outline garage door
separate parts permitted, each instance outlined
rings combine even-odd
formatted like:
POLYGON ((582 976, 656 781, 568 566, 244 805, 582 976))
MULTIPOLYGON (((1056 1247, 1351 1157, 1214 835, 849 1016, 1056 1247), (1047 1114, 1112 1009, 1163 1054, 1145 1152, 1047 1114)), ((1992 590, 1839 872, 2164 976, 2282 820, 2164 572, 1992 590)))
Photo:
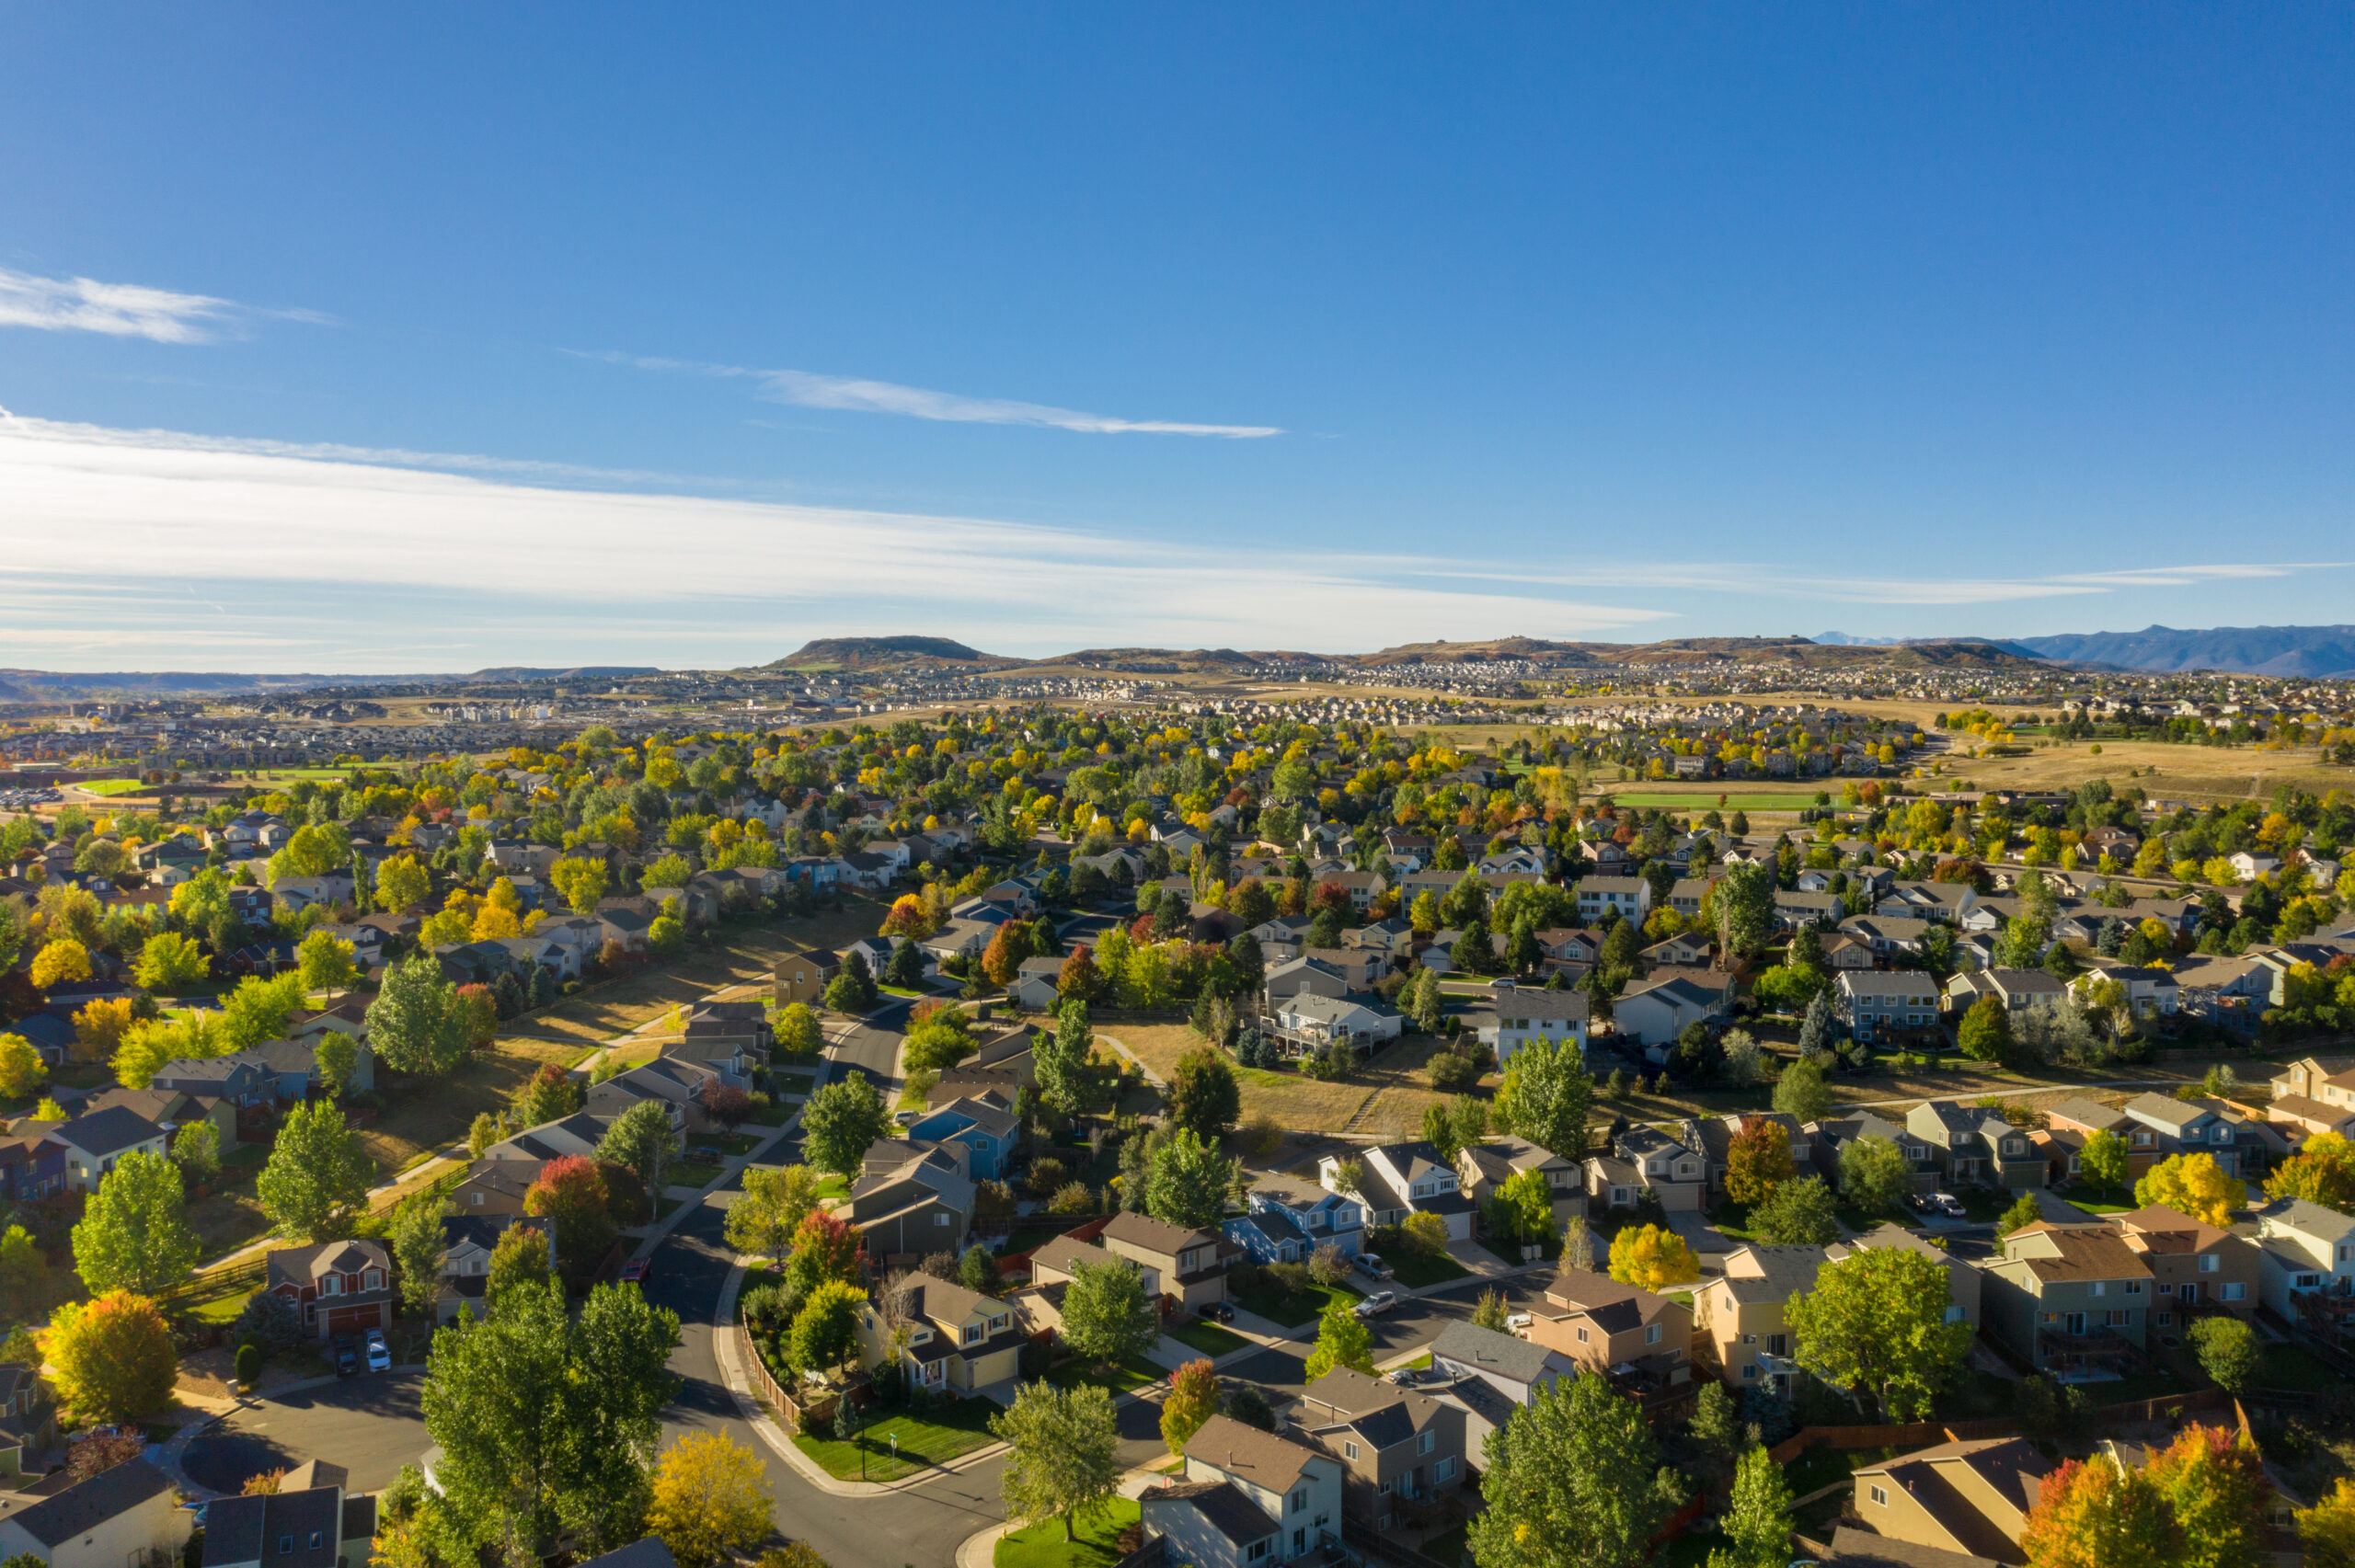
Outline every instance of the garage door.
POLYGON ((382 1303, 362 1307, 333 1309, 328 1313, 328 1332, 330 1335, 355 1333, 382 1326, 382 1303))

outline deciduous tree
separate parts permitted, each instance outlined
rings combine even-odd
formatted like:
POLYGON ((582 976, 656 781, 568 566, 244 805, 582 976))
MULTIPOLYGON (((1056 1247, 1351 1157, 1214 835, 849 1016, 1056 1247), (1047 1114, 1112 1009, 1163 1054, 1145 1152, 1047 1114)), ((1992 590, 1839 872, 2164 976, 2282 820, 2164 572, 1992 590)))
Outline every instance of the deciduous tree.
POLYGON ((167 1156, 135 1150, 121 1156, 88 1200, 83 1219, 73 1230, 73 1250, 77 1272, 95 1295, 119 1290, 147 1297, 188 1276, 201 1253, 201 1242, 186 1220, 181 1173, 167 1156))
POLYGON ((170 1327, 152 1300, 118 1289, 87 1303, 68 1303, 57 1309, 43 1344, 49 1372, 64 1402, 80 1416, 93 1423, 119 1423, 155 1412, 170 1399, 178 1373, 177 1351, 170 1327))
POLYGON ((807 1161, 816 1168, 851 1179, 858 1175, 866 1151, 885 1132, 888 1123, 882 1102, 872 1082, 860 1074, 825 1085, 805 1103, 802 1120, 807 1161))
POLYGON ((160 995, 177 995, 201 984, 210 973, 210 960, 194 939, 177 932, 160 932, 150 937, 143 947, 133 976, 141 986, 160 995))
POLYGON ((257 1198, 276 1230, 290 1238, 315 1242, 347 1235, 352 1217, 364 1207, 374 1168, 347 1127, 343 1112, 330 1102, 319 1101, 296 1106, 281 1125, 270 1157, 257 1182, 257 1198))
POLYGON ((431 1077, 443 1077, 461 1064, 474 1043, 466 1008, 461 1003, 457 987, 443 976, 439 960, 421 954, 389 967, 378 995, 367 1009, 366 1019, 373 1052, 388 1066, 404 1072, 431 1077))
POLYGON ((662 1453, 652 1479, 646 1527, 668 1547, 680 1568, 713 1568, 748 1550, 770 1532, 771 1501, 764 1461, 752 1448, 725 1432, 685 1434, 662 1453))
POLYGON ((1234 1171, 1233 1163, 1189 1130, 1181 1127, 1157 1143, 1152 1151, 1145 1209, 1155 1218, 1192 1230, 1215 1224, 1224 1209, 1234 1171))
POLYGON ((2088 1460, 2067 1460, 2042 1481, 2038 1500, 2023 1524, 2020 1544, 2030 1568, 2161 1568, 2180 1559, 2183 1539, 2165 1498, 2145 1471, 2123 1469, 2098 1454, 2088 1460))
POLYGON ((1068 1116, 1083 1109, 1088 1096, 1087 1063, 1093 1046, 1086 1000, 1074 993, 1060 1003, 1055 1029, 1037 1036, 1033 1050, 1035 1085, 1041 1101, 1055 1110, 1068 1116))
POLYGON ((441 1199, 422 1193, 403 1202, 396 1211, 390 1240, 393 1256, 398 1271, 402 1306, 412 1315, 422 1316, 431 1311, 437 1295, 441 1271, 445 1255, 441 1199))
POLYGON ((1744 1116, 1729 1144, 1725 1177, 1727 1195, 1736 1202, 1757 1204, 1770 1196, 1777 1185, 1790 1179, 1794 1170, 1787 1130, 1781 1123, 1765 1117, 1744 1116))
POLYGON ((679 1151, 681 1145, 665 1104, 649 1099, 629 1106, 607 1127, 595 1150, 597 1159, 621 1164, 636 1173, 651 1201, 661 1193, 663 1173, 679 1151))
POLYGON ((1506 1063, 1495 1104, 1498 1127, 1577 1162, 1584 1159, 1588 1144, 1588 1116, 1592 1097, 1592 1081, 1585 1069, 1582 1053, 1574 1038, 1557 1042, 1537 1037, 1519 1045, 1506 1063))
POLYGON ((1624 1226, 1613 1239, 1610 1248, 1608 1272, 1613 1280, 1656 1292, 1672 1285, 1699 1278, 1699 1265, 1690 1246, 1675 1231, 1648 1223, 1641 1226, 1624 1226))
POLYGON ((1873 1248, 1820 1268, 1813 1290, 1793 1297, 1785 1306, 1785 1320, 1794 1334, 1794 1360, 1828 1383, 1849 1390, 1859 1401, 1872 1394, 1887 1421, 1912 1420, 1959 1371, 1972 1338, 1971 1324, 1945 1321, 1950 1290, 1943 1265, 1919 1253, 1897 1248, 1873 1248))
POLYGON ((742 1195, 727 1211, 724 1231, 729 1246, 741 1253, 766 1254, 780 1265, 801 1221, 817 1207, 821 1175, 810 1166, 798 1164, 780 1168, 747 1167, 742 1175, 742 1195))
POLYGON ((1064 1391, 1041 1380, 1022 1385, 1010 1409, 991 1418, 991 1434, 1010 1446, 1002 1481, 1002 1496, 1008 1516, 1030 1526, 1059 1518, 1064 1524, 1066 1542, 1074 1539, 1074 1522, 1100 1509, 1116 1493, 1120 1472, 1117 1456, 1119 1433, 1109 1394, 1103 1387, 1086 1385, 1064 1391))
POLYGON ((1178 1060, 1170 1091, 1170 1117, 1175 1126, 1189 1130, 1207 1143, 1213 1143, 1235 1127, 1240 1116, 1239 1087, 1223 1053, 1207 1045, 1185 1052, 1178 1060))
POLYGON ((1159 1426, 1167 1448, 1174 1455, 1182 1457, 1188 1441, 1220 1406, 1220 1388, 1212 1362, 1206 1357, 1187 1362, 1170 1378, 1170 1393, 1163 1401, 1159 1426))
POLYGON ((2079 1153, 2080 1170, 2085 1181, 2107 1192, 2124 1185, 2129 1170, 2128 1149, 2124 1139, 2114 1131, 2101 1130, 2087 1137, 2079 1153))
POLYGON ((1312 1383, 1338 1367, 1350 1368, 1371 1376, 1373 1372, 1371 1329, 1344 1298, 1332 1297, 1320 1315, 1317 1339, 1304 1364, 1304 1381, 1312 1383))
POLYGON ((318 928, 306 934, 296 948, 297 967, 304 990, 332 993, 349 990, 358 976, 354 944, 318 928))
POLYGON ((2155 1164, 2135 1184, 2136 1201, 2145 1206, 2161 1205, 2213 1226, 2223 1227, 2232 1223, 2232 1213, 2246 1201, 2246 1187, 2240 1180, 2225 1173, 2211 1153, 2172 1154, 2155 1164))
POLYGON ((1117 1366, 1142 1353, 1158 1335, 1158 1314, 1135 1265, 1124 1259, 1102 1264, 1076 1264, 1064 1291, 1062 1338, 1074 1354, 1100 1368, 1117 1366))
POLYGON ((587 1157, 570 1154, 547 1162, 524 1196, 524 1213, 547 1219, 554 1228, 557 1254, 566 1274, 580 1278, 595 1268, 612 1247, 618 1231, 610 1217, 609 1196, 597 1163, 587 1157))
POLYGON ((1765 1200, 1754 1207, 1750 1219, 1760 1241, 1767 1245, 1828 1245, 1841 1238, 1832 1193, 1821 1177, 1811 1175, 1777 1184, 1765 1200))
POLYGON ((1619 1396, 1603 1378, 1587 1373, 1549 1383, 1489 1438, 1481 1483, 1487 1507, 1467 1527, 1467 1541, 1481 1568, 1637 1568, 1647 1557, 1649 1539, 1676 1505, 1676 1482, 1658 1466, 1657 1449, 1638 1405, 1619 1396))

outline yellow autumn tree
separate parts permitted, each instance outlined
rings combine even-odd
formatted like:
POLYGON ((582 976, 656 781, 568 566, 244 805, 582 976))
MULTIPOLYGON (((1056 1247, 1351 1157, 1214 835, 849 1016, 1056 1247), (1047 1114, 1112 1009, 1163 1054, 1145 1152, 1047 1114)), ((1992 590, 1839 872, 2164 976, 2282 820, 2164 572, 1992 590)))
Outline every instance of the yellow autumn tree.
POLYGON ((2232 1223, 2232 1212, 2246 1201, 2245 1184, 2222 1170, 2212 1155, 2201 1152, 2172 1155, 2154 1165, 2135 1185, 2136 1201, 2143 1206, 2161 1205, 2221 1229, 2232 1223))
POLYGON ((1613 1280, 1656 1292, 1669 1286, 1699 1278, 1699 1264, 1690 1246, 1673 1231, 1655 1225, 1622 1228, 1610 1247, 1608 1271, 1613 1280))
POLYGON ((722 1432, 685 1436, 663 1454, 657 1466, 647 1522, 649 1529, 667 1545, 682 1568, 706 1568, 734 1556, 769 1534, 770 1498, 762 1460, 749 1447, 722 1432))
POLYGON ((30 979, 34 986, 44 990, 63 983, 86 981, 91 978, 91 967, 87 950, 80 941, 61 937, 48 942, 36 956, 30 967, 30 979))

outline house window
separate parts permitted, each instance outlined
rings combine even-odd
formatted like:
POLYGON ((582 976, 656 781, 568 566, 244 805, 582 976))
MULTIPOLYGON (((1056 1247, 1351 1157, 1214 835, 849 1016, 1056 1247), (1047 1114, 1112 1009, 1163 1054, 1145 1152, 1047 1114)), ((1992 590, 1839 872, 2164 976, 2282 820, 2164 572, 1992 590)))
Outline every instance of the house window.
POLYGON ((1435 1445, 1435 1434, 1426 1431, 1418 1436, 1416 1451, 1418 1455, 1427 1454, 1432 1451, 1435 1445))
POLYGON ((293 1539, 291 1534, 281 1536, 279 1545, 279 1550, 281 1554, 291 1553, 293 1548, 293 1539))
POLYGON ((1741 1337, 1741 1343, 1745 1345, 1755 1345, 1757 1337, 1754 1333, 1743 1333, 1741 1337))
POLYGON ((2156 1324, 2163 1328, 2172 1326, 2175 1315, 2169 1311, 2161 1311, 2156 1314, 2156 1324))
POLYGON ((2205 1273, 2220 1272, 2221 1267, 2221 1257, 2215 1254, 2202 1254, 2199 1260, 2199 1272, 2205 1273))
POLYGON ((1759 1375, 1759 1369, 1755 1362, 1744 1364, 1741 1370, 1743 1380, 1756 1380, 1759 1375))
POLYGON ((1589 1330, 1582 1326, 1576 1329, 1576 1336, 1577 1342, 1582 1344, 1589 1343, 1589 1330))
POLYGON ((1247 1551, 1247 1561, 1258 1562, 1265 1560, 1269 1552, 1270 1541, 1261 1540, 1251 1544, 1247 1551))
POLYGON ((1868 1488, 1869 1501, 1876 1505, 1886 1506, 1888 1500, 1886 1490, 1876 1483, 1868 1488))
POLYGON ((1452 1456, 1440 1459, 1434 1466, 1434 1479, 1442 1482, 1453 1479, 1455 1471, 1455 1459, 1452 1456))
POLYGON ((952 1221, 951 1215, 944 1211, 936 1213, 936 1226, 944 1228, 949 1226, 952 1221))
POLYGON ((982 1325, 976 1324, 965 1325, 962 1331, 962 1343, 969 1345, 979 1343, 984 1336, 985 1331, 982 1325))
POLYGON ((471 1195, 471 1202, 473 1206, 479 1207, 484 1204, 484 1196, 481 1192, 477 1191, 471 1195))
POLYGON ((1661 1326, 1656 1323, 1647 1326, 1645 1333, 1645 1343, 1648 1345, 1659 1343, 1661 1337, 1661 1326))
POLYGON ((2241 1282, 2232 1282, 2222 1285, 2220 1291, 2221 1299, 2229 1301, 2238 1301, 2246 1299, 2246 1284, 2241 1282))
POLYGON ((340 1276, 331 1275, 325 1277, 321 1284, 321 1295, 339 1295, 342 1293, 342 1281, 340 1276))
POLYGON ((1355 1461, 1360 1458, 1358 1446, 1353 1442, 1344 1442, 1344 1458, 1350 1461, 1355 1461))
POLYGON ((1290 1500, 1290 1511, 1295 1513, 1305 1511, 1310 1497, 1306 1488, 1292 1494, 1290 1500))
POLYGON ((316 1530, 310 1533, 309 1545, 309 1550, 316 1551, 321 1547, 322 1541, 322 1533, 316 1530))
POLYGON ((363 1276, 364 1288, 373 1290, 382 1288, 384 1282, 382 1271, 370 1268, 363 1276))
POLYGON ((2127 1281, 2124 1287, 2124 1293, 2129 1296, 2136 1296, 2142 1294, 2142 1284, 2138 1281, 2127 1281))
POLYGON ((2094 1297, 2100 1297, 2106 1294, 2107 1281, 2095 1281, 2090 1285, 2089 1294, 2094 1297))

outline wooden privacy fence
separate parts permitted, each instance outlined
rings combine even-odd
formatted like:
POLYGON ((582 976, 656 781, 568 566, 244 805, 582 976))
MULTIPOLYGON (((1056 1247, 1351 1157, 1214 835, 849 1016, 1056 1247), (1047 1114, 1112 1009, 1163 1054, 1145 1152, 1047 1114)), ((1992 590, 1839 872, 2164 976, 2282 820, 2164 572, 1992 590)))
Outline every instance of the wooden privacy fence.
POLYGON ((788 1435, 798 1435, 813 1424, 821 1425, 833 1420, 842 1394, 831 1387, 815 1398, 805 1399, 798 1392, 788 1391, 775 1379, 745 1328, 739 1322, 727 1331, 736 1336, 756 1394, 776 1412, 788 1435))
MULTIPOLYGON (((2020 1430, 2017 1422, 2002 1417, 1970 1421, 1876 1425, 1815 1426, 1805 1428, 1768 1451, 1777 1464, 1789 1463, 1810 1447, 1824 1447, 1843 1450, 1873 1448, 1915 1448, 1943 1443, 2014 1436, 2020 1430)), ((2165 1419, 2169 1416, 2231 1408, 2233 1396, 2217 1388, 2104 1407, 2090 1413, 2092 1424, 2100 1427, 2117 1427, 2165 1419)))

